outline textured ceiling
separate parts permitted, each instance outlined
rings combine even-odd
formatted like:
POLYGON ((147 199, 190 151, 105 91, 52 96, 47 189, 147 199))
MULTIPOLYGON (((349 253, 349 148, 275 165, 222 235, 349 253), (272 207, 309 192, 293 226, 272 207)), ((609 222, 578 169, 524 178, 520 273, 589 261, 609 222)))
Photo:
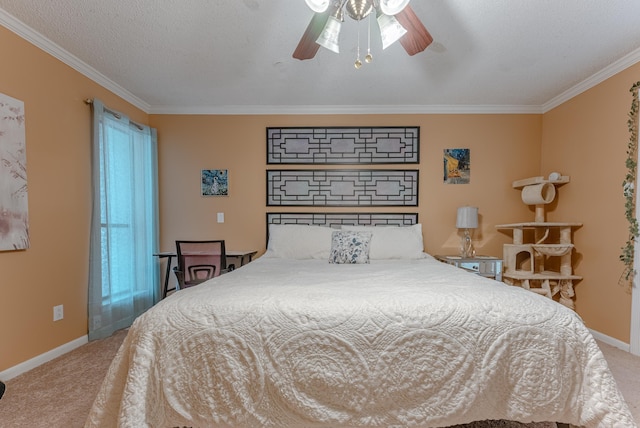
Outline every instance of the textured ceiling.
MULTIPOLYGON (((290 57, 313 14, 302 0, 135 0, 0 0, 0 23, 58 57, 150 113, 264 113, 473 112, 542 112, 585 87, 640 60, 640 0, 412 0, 411 6, 435 39, 427 50, 410 58, 398 42, 382 52, 376 25, 372 26, 372 51, 375 61, 356 70, 354 66, 358 24, 347 17, 341 35, 341 55, 321 48, 313 60, 299 61, 290 57)), ((362 49, 366 51, 367 27, 365 20, 360 25, 362 49)))

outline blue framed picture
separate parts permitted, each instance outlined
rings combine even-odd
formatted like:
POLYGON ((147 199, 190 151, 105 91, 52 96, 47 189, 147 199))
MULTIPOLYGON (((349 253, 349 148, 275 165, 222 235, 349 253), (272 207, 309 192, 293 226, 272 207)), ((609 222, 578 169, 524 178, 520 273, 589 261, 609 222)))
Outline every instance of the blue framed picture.
POLYGON ((444 149, 443 160, 443 178, 445 184, 468 184, 470 181, 471 163, 470 158, 470 149, 444 149))
POLYGON ((203 169, 201 175, 201 188, 202 196, 228 196, 228 170, 214 169, 203 169))

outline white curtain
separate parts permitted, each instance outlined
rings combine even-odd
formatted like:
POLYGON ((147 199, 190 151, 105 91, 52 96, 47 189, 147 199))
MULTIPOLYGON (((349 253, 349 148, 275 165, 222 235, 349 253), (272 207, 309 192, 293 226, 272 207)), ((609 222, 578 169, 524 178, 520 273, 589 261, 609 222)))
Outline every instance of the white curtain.
POLYGON ((91 226, 88 306, 89 326, 89 341, 110 336, 115 331, 130 326, 134 319, 156 303, 158 299, 159 261, 152 255, 157 252, 158 239, 157 166, 157 139, 155 129, 133 123, 125 115, 107 108, 98 100, 94 99, 92 104, 93 112, 92 162, 93 202, 91 226))

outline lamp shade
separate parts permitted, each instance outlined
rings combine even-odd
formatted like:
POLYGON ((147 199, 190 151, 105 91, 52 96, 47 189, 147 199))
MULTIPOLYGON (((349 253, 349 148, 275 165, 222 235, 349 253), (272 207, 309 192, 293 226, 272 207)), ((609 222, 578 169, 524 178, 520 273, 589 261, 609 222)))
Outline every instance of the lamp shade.
POLYGON ((456 227, 460 229, 474 229, 478 227, 478 208, 476 207, 464 206, 466 207, 459 207, 457 211, 457 216, 456 227))

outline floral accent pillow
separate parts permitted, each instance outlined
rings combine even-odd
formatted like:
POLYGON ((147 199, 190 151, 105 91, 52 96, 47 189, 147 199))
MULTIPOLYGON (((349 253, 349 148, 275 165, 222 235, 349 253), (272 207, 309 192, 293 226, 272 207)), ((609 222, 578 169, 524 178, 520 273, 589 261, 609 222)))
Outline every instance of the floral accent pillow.
POLYGON ((372 233, 368 232, 340 231, 334 231, 332 234, 332 240, 329 263, 338 264, 364 264, 369 263, 369 251, 372 233))

